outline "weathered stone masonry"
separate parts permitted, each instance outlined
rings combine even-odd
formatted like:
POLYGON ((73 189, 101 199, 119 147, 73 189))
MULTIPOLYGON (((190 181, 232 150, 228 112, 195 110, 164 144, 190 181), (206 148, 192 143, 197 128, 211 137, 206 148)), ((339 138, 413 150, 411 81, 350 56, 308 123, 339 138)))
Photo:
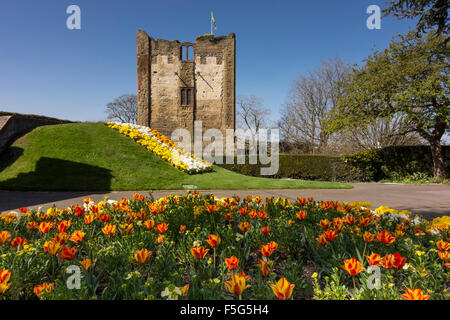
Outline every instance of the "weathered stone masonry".
POLYGON ((190 131, 193 138, 194 121, 198 120, 202 121, 203 130, 210 128, 217 128, 225 135, 225 129, 235 129, 235 33, 218 37, 211 35, 198 37, 195 43, 163 40, 159 39, 155 40, 140 29, 137 33, 137 76, 138 98, 138 124, 150 127, 157 130, 170 137, 171 133, 178 128, 184 128, 190 131), (189 47, 193 47, 193 56, 187 57, 185 51, 189 47))

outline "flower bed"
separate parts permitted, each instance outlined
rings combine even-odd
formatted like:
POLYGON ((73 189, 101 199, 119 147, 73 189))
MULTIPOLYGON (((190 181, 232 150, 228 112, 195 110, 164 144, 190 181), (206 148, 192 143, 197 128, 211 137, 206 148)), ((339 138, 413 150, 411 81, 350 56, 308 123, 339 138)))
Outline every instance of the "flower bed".
POLYGON ((117 122, 107 122, 108 127, 118 130, 122 134, 124 134, 165 160, 175 167, 190 174, 200 173, 212 171, 212 165, 202 160, 197 158, 192 154, 186 152, 182 149, 177 148, 176 144, 168 138, 157 131, 144 126, 117 122))
POLYGON ((86 198, 83 206, 76 205, 60 210, 53 208, 44 213, 22 209, 20 214, 2 214, 0 222, 0 299, 259 299, 448 299, 450 216, 427 221, 406 211, 400 212, 383 206, 373 211, 365 208, 362 203, 317 202, 312 199, 299 198, 294 202, 281 198, 262 199, 258 197, 217 199, 213 195, 189 194, 165 197, 158 200, 135 193, 133 199, 117 201, 106 200, 96 204, 86 198), (73 277, 77 269, 81 275, 79 290, 73 277))

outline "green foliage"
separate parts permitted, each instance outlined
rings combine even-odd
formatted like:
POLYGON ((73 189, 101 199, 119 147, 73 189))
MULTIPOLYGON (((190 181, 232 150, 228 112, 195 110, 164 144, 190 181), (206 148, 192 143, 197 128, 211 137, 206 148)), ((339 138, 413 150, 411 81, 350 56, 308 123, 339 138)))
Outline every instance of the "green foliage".
POLYGON ((333 119, 329 124, 331 131, 337 131, 371 124, 376 118, 383 117, 389 118, 398 115, 404 116, 406 121, 427 140, 440 138, 436 129, 443 132, 449 123, 450 105, 449 91, 448 62, 449 45, 445 46, 440 45, 441 38, 433 38, 429 36, 420 39, 410 32, 405 36, 400 35, 400 40, 391 42, 390 47, 382 51, 376 51, 366 59, 366 63, 361 69, 355 69, 345 86, 345 91, 339 102, 338 108, 333 111, 333 119))
MULTIPOLYGON (((299 155, 295 154, 291 155, 283 154, 279 154, 279 171, 271 178, 281 178, 302 179, 322 181, 356 181, 362 178, 357 171, 352 171, 351 168, 342 161, 340 156, 322 155, 299 155)), ((252 176, 260 176, 261 168, 269 166, 260 163, 254 164, 249 164, 248 161, 244 164, 224 164, 220 166, 233 171, 252 176)))
POLYGON ((349 188, 350 186, 339 183, 277 180, 257 177, 249 177, 214 166, 214 172, 193 176, 178 170, 130 139, 100 123, 74 123, 72 124, 56 125, 39 127, 16 141, 11 147, 0 156, 0 188, 11 190, 81 190, 85 191, 130 190, 182 189, 184 185, 195 185, 200 189, 239 189, 280 188, 349 188))
MULTIPOLYGON (((384 179, 395 180, 399 180, 407 178, 413 178, 410 180, 420 180, 425 176, 431 176, 433 171, 433 165, 430 147, 426 146, 394 146, 362 152, 343 157, 343 160, 355 170, 361 173, 365 181, 378 181, 384 179)), ((450 159, 450 147, 444 145, 443 150, 447 159, 450 159)), ((447 173, 450 169, 447 163, 447 173)))
MULTIPOLYGON (((309 155, 295 154, 291 155, 281 154, 279 158, 279 171, 271 178, 281 178, 304 179, 323 181, 377 181, 385 179, 398 181, 404 179, 426 183, 427 179, 424 178, 432 175, 433 169, 432 157, 430 147, 426 146, 393 146, 380 149, 375 149, 344 156, 316 155, 309 155)), ((247 164, 224 164, 219 166, 239 173, 256 177, 260 175, 261 168, 267 166, 260 163, 256 164, 247 164)), ((444 146, 443 149, 445 157, 450 160, 450 147, 444 146)), ((446 171, 450 170, 449 164, 446 171)), ((428 182, 434 181, 433 179, 428 182)))
POLYGON ((449 6, 449 2, 445 0, 391 0, 388 7, 384 10, 384 13, 393 15, 399 18, 408 18, 410 19, 419 17, 419 21, 416 25, 418 32, 425 32, 432 29, 437 28, 436 32, 439 34, 444 33, 448 34, 450 30, 448 15, 449 6))

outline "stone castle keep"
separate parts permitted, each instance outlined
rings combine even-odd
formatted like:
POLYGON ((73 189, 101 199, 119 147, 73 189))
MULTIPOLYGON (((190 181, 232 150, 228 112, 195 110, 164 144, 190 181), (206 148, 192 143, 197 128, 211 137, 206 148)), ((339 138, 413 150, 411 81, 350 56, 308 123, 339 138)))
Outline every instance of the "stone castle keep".
POLYGON ((169 137, 175 129, 184 128, 190 131, 192 138, 194 130, 194 121, 202 121, 203 130, 214 128, 218 129, 225 135, 225 129, 235 129, 235 45, 236 41, 234 33, 224 36, 216 37, 209 35, 197 37, 195 43, 163 40, 150 38, 144 31, 137 31, 137 77, 138 99, 138 124, 157 130, 169 137))

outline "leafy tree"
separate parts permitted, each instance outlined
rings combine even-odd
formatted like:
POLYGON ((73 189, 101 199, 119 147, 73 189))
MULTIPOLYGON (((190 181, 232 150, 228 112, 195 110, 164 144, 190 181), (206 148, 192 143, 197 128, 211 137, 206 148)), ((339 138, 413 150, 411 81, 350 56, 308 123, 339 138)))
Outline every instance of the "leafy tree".
POLYGON ((345 88, 337 107, 332 112, 332 119, 329 124, 329 131, 351 130, 360 126, 372 125, 377 118, 387 118, 402 117, 414 131, 430 143, 434 167, 434 177, 446 177, 444 157, 440 141, 449 123, 450 107, 449 82, 449 45, 442 46, 442 36, 436 37, 429 35, 422 37, 410 31, 407 35, 400 35, 399 40, 393 39, 388 48, 382 51, 376 51, 365 60, 365 65, 354 70, 346 81, 345 88))
POLYGON ((387 8, 382 11, 387 15, 393 15, 399 18, 413 18, 420 17, 416 27, 418 32, 425 33, 428 31, 437 27, 436 33, 439 35, 446 33, 448 39, 448 34, 450 30, 448 14, 450 5, 448 0, 390 0, 387 8))
POLYGON ((117 120, 121 122, 136 124, 137 120, 137 96, 134 94, 124 94, 114 99, 114 101, 107 104, 106 112, 108 116, 107 117, 108 120, 117 120))

